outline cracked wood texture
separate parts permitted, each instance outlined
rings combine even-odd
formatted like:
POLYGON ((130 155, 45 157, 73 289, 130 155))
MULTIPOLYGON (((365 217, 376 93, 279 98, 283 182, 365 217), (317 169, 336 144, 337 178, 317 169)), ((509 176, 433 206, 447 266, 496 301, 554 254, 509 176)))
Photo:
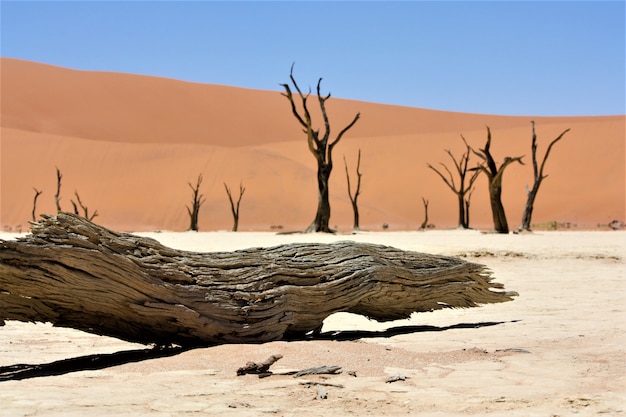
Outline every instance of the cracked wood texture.
POLYGON ((347 241, 330 244, 289 244, 266 248, 253 248, 229 252, 203 253, 183 251, 166 247, 152 239, 112 231, 70 213, 60 213, 33 224, 29 235, 14 241, 0 241, 0 323, 4 320, 50 322, 55 325, 147 344, 192 346, 231 343, 256 343, 300 336, 320 328, 324 319, 335 312, 352 312, 380 321, 408 318, 412 313, 448 308, 461 308, 508 301, 518 294, 502 290, 503 286, 492 281, 491 273, 485 266, 454 258, 400 250, 392 247, 347 241))

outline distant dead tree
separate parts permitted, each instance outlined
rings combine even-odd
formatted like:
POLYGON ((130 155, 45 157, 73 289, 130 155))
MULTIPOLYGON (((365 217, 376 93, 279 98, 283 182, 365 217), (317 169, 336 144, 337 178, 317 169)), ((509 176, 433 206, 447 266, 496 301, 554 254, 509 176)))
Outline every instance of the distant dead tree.
POLYGON ((192 191, 192 200, 191 207, 186 206, 188 213, 190 217, 190 225, 189 230, 198 231, 198 216, 200 207, 205 201, 202 194, 199 194, 199 189, 203 179, 201 174, 199 174, 197 180, 195 187, 188 181, 188 184, 192 191))
POLYGON ((57 210, 57 213, 61 212, 62 210, 60 206, 60 197, 61 183, 62 175, 58 167, 54 167, 56 168, 57 178, 57 190, 55 196, 55 202, 57 210))
POLYGON ((35 194, 33 202, 32 217, 32 221, 36 221, 36 206, 38 197, 42 194, 43 191, 37 190, 37 189, 33 187, 33 189, 35 192, 35 194))
MULTIPOLYGON (((83 211, 83 217, 88 220, 91 221, 97 216, 98 216, 98 211, 96 210, 90 215, 89 216, 89 211, 87 207, 83 204, 77 191, 75 191, 75 195, 79 206, 80 206, 83 211)), ((75 215, 80 215, 77 204, 73 201, 75 200, 70 200, 73 206, 74 210, 75 215)))
POLYGON ((503 174, 506 167, 514 162, 518 162, 523 165, 522 156, 518 157, 505 157, 502 164, 498 168, 490 152, 491 138, 491 134, 489 126, 487 126, 487 141, 485 147, 477 151, 473 149, 471 150, 484 161, 478 167, 471 169, 485 173, 488 178, 490 201, 495 232, 507 234, 509 229, 503 204, 501 199, 503 174))
POLYGON ((332 154, 333 149, 349 129, 353 127, 360 117, 360 113, 356 114, 352 121, 339 132, 334 140, 330 141, 330 124, 326 109, 326 101, 331 97, 330 93, 322 97, 320 89, 322 78, 317 81, 317 95, 324 124, 324 133, 320 135, 320 129, 314 129, 312 118, 307 103, 310 93, 304 95, 298 85, 293 75, 293 64, 290 73, 290 79, 300 98, 301 102, 303 115, 301 115, 297 107, 289 84, 280 84, 286 91, 282 95, 289 100, 293 114, 302 127, 307 136, 308 146, 310 151, 316 159, 317 163, 318 203, 315 219, 305 232, 333 232, 329 227, 331 211, 329 199, 329 179, 333 167, 332 154))
POLYGON ((232 230, 235 233, 238 229, 239 217, 239 213, 240 203, 245 190, 241 183, 239 189, 239 196, 235 205, 234 200, 231 191, 226 183, 224 183, 224 186, 229 199, 234 222, 232 230))
POLYGON ((353 230, 360 230, 359 223, 359 215, 357 199, 360 194, 362 173, 360 172, 361 150, 359 149, 356 169, 357 177, 357 182, 356 189, 353 196, 351 189, 351 184, 350 177, 346 160, 344 155, 344 162, 346 174, 347 182, 348 193, 350 198, 353 210, 354 216, 353 230))
POLYGON ((420 226, 419 230, 426 230, 428 226, 428 209, 429 201, 423 197, 422 198, 422 199, 424 207, 424 220, 420 226))
POLYGON ((454 176, 448 167, 444 163, 440 163, 447 174, 447 176, 430 164, 426 165, 431 169, 438 174, 447 186, 457 195, 458 203, 458 211, 459 215, 458 222, 458 227, 465 229, 469 228, 469 210, 471 191, 474 183, 478 177, 480 171, 476 170, 467 178, 469 159, 470 159, 471 149, 462 134, 461 137, 466 147, 465 151, 458 160, 448 148, 447 152, 454 164, 459 180, 458 186, 455 182, 454 176), (466 186, 466 179, 469 180, 466 186))
POLYGON ((531 120, 532 128, 532 142, 531 146, 532 152, 533 174, 534 181, 532 189, 527 189, 527 201, 523 212, 521 225, 519 230, 526 231, 531 231, 531 220, 536 196, 542 181, 548 176, 543 174, 545 164, 552 148, 570 129, 569 128, 565 130, 557 137, 551 141, 539 166, 536 155, 537 149, 537 138, 535 130, 535 122, 531 120))
MULTIPOLYGON (((70 200, 73 207, 73 210, 76 215, 81 215, 79 211, 78 206, 80 206, 83 212, 83 217, 90 221, 98 215, 98 211, 96 210, 90 215, 87 207, 83 204, 77 191, 75 190, 75 195, 78 205, 74 200, 70 200)), ((62 174, 59 168, 55 166, 57 177, 57 187, 55 197, 55 204, 59 214, 62 210, 60 204, 60 194, 61 186, 62 174)), ((35 221, 35 207, 37 198, 42 192, 35 189, 36 193, 34 200, 32 216, 35 221)))

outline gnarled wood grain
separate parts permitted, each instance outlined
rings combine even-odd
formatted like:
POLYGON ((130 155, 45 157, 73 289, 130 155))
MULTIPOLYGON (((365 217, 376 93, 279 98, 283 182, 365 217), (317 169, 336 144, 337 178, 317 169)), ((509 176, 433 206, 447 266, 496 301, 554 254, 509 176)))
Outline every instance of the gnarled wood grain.
POLYGON ((39 321, 141 343, 192 345, 269 341, 302 334, 319 328, 326 317, 337 312, 352 312, 380 321, 408 318, 411 313, 508 301, 517 293, 501 291, 502 285, 492 282, 491 273, 483 266, 455 258, 404 251, 391 247, 346 241, 330 244, 292 244, 219 253, 201 253, 176 250, 164 246, 152 239, 111 231, 72 214, 60 213, 32 225, 32 234, 15 241, 0 241, 0 320, 39 321))

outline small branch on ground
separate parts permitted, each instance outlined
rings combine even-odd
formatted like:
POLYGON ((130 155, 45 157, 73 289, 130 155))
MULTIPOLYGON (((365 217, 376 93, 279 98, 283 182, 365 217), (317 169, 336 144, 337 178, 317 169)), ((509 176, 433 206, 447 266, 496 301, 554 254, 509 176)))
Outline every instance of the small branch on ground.
POLYGON ((306 369, 299 371, 294 374, 294 378, 307 375, 330 374, 336 374, 340 373, 342 367, 336 366, 319 366, 315 367, 306 369))
MULTIPOLYGON (((259 375, 270 374, 271 376, 272 372, 268 370, 270 366, 282 358, 283 356, 279 354, 273 355, 264 361, 260 363, 251 362, 247 362, 245 366, 238 369, 237 371, 237 375, 240 376, 247 374, 259 374, 259 375)), ((270 376, 266 375, 264 376, 270 376)))
POLYGON ((399 381, 403 381, 407 379, 407 377, 403 375, 400 374, 396 374, 387 378, 385 381, 387 383, 391 383, 399 381))

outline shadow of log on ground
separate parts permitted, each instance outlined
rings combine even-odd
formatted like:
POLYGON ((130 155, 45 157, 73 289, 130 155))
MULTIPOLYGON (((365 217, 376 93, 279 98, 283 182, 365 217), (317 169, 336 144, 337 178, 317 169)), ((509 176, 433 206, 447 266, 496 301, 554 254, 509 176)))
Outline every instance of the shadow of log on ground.
MULTIPOLYGON (((199 347, 160 347, 122 351, 109 354, 95 354, 60 360, 43 364, 18 364, 0 367, 0 381, 19 380, 42 377, 62 375, 70 373, 91 370, 99 370, 129 363, 174 356, 199 347)), ((399 326, 380 331, 351 330, 347 331, 331 331, 318 334, 309 334, 302 338, 285 339, 291 341, 312 341, 321 340, 344 341, 352 341, 364 338, 388 338, 394 336, 425 332, 438 332, 456 329, 471 329, 498 325, 517 321, 517 320, 506 322, 494 322, 462 323, 441 327, 425 325, 399 326)))
POLYGON ((513 321, 498 322, 461 323, 442 327, 426 325, 413 325, 392 327, 388 329, 378 331, 360 330, 350 330, 330 331, 317 334, 307 334, 303 339, 288 339, 293 341, 298 340, 320 340, 343 341, 352 341, 365 338, 387 338, 400 335, 425 332, 438 332, 456 329, 469 329, 493 326, 508 323, 513 323, 519 320, 511 320, 513 321))
POLYGON ((43 364, 19 364, 0 367, 0 381, 19 380, 40 377, 53 376, 88 370, 98 370, 130 363, 159 358, 174 356, 191 349, 190 348, 180 347, 154 347, 156 348, 130 350, 117 352, 109 354, 95 354, 60 360, 43 364))

